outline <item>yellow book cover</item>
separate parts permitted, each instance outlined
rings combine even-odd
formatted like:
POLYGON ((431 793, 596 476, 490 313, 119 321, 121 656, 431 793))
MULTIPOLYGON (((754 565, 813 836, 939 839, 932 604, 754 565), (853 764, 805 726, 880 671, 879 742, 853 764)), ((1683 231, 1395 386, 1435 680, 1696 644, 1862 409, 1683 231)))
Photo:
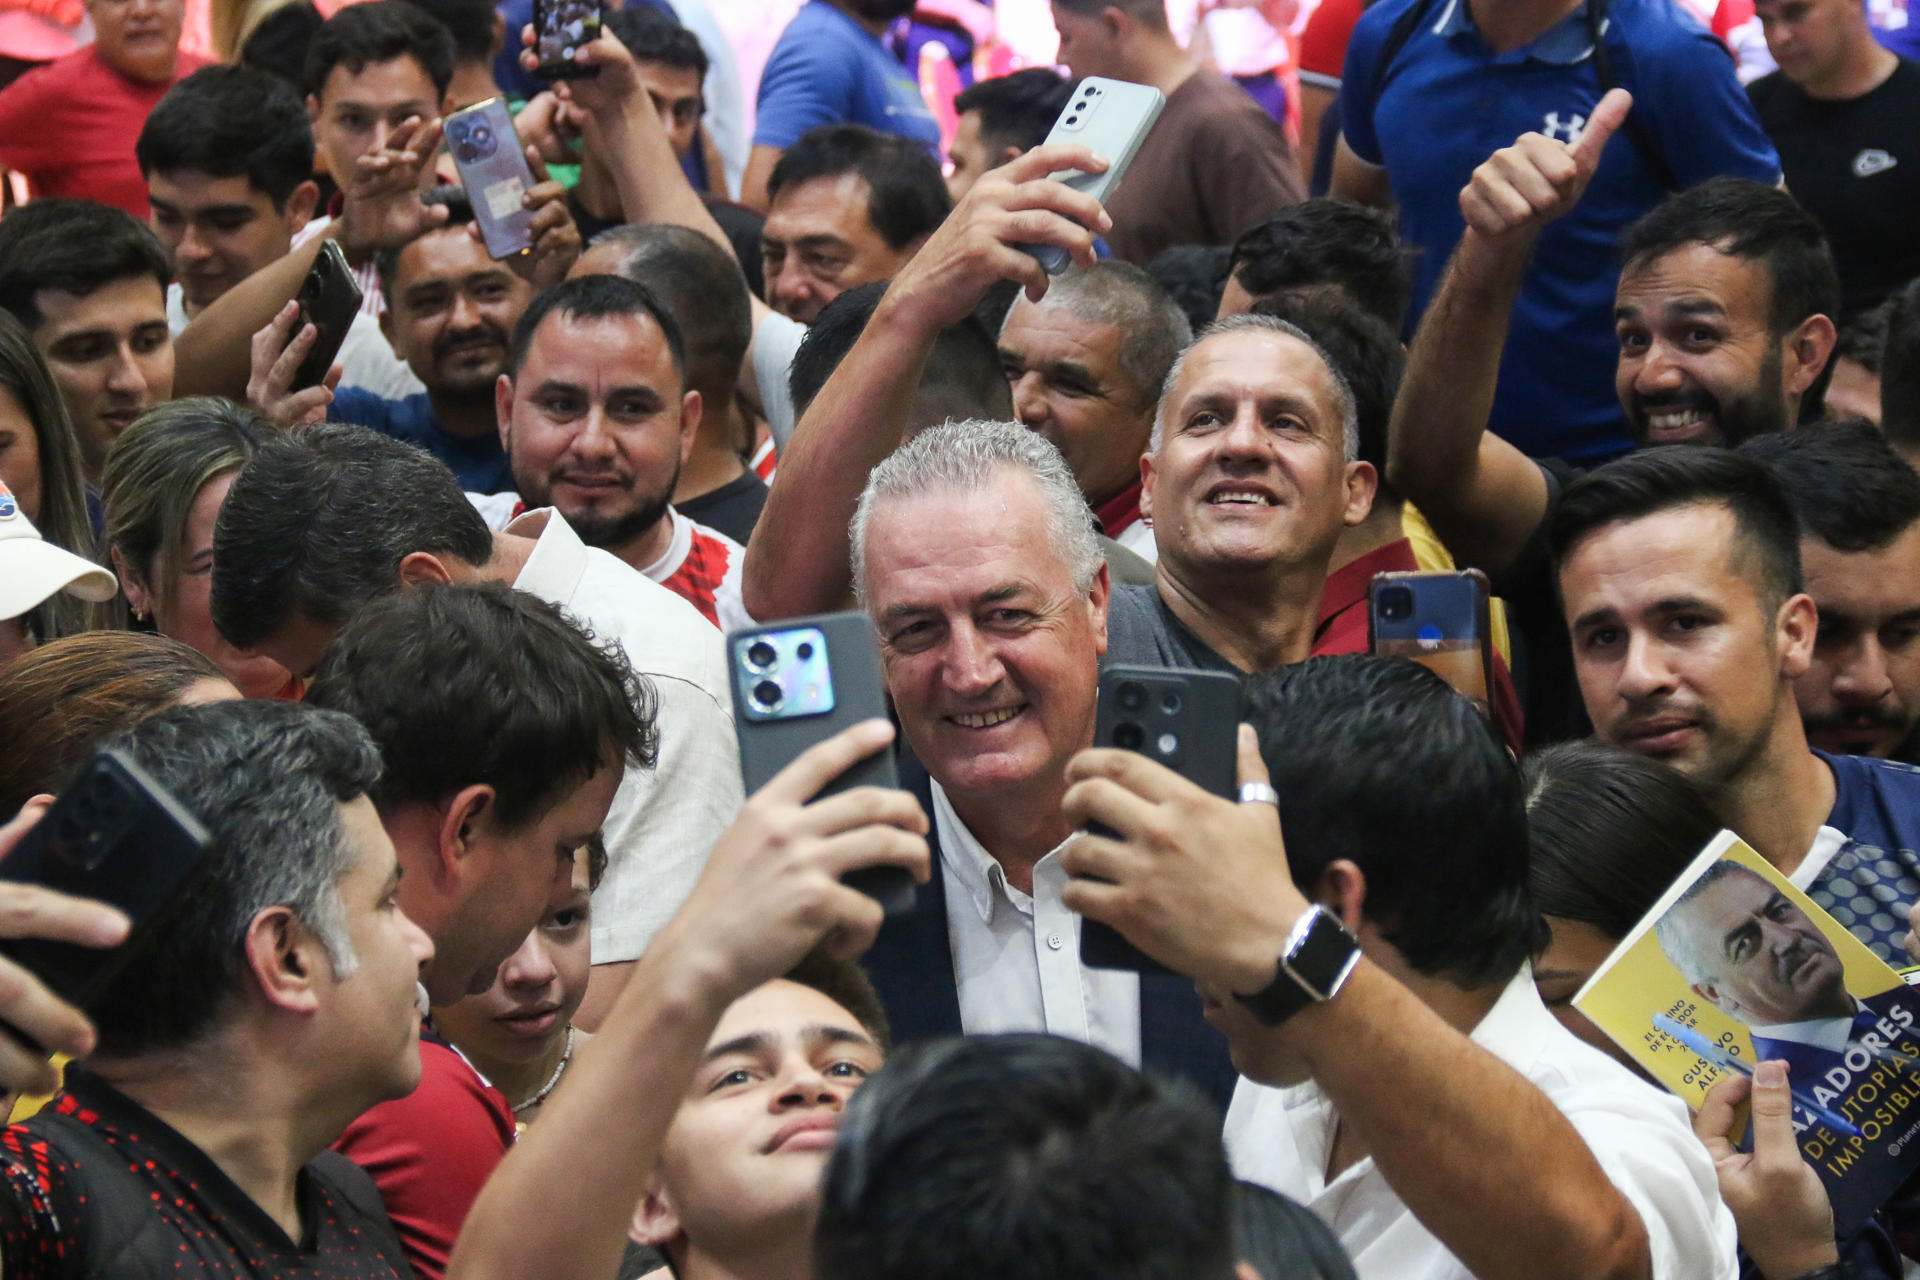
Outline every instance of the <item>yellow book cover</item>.
POLYGON ((1920 999, 1895 972, 1734 834, 1722 831, 1576 994, 1573 1004, 1632 1056, 1649 1075, 1697 1109, 1706 1091, 1730 1072, 1749 1073, 1757 1061, 1786 1061, 1801 1151, 1826 1182, 1842 1229, 1870 1216, 1920 1160, 1920 999))

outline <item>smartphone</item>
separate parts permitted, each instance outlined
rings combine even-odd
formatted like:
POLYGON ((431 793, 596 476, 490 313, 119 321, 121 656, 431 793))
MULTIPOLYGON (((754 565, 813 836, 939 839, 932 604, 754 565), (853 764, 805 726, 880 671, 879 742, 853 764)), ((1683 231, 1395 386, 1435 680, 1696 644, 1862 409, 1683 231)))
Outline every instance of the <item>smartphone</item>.
MULTIPOLYGON (((117 750, 99 752, 42 818, 0 862, 0 880, 34 885, 116 906, 132 920, 132 932, 122 945, 104 950, 32 937, 0 941, 0 952, 37 976, 53 993, 84 1011, 137 951, 152 925, 189 886, 211 840, 202 823, 131 759, 117 750)), ((0 1022, 17 1039, 28 1039, 19 1031, 0 1022)))
POLYGON ((296 335, 305 324, 312 323, 317 331, 315 342, 295 374, 291 389, 296 391, 320 385, 335 362, 364 297, 337 242, 327 238, 296 295, 299 311, 293 331, 296 335))
MULTIPOLYGON (((805 750, 861 721, 888 716, 885 692, 871 621, 862 613, 848 612, 807 617, 729 633, 727 649, 743 778, 747 794, 757 791, 805 750)), ((890 914, 912 910, 917 886, 908 870, 895 867, 874 867, 848 873, 843 880, 879 901, 890 914)), ((860 786, 900 787, 893 754, 887 749, 856 763, 817 793, 822 797, 860 786)))
POLYGON ((538 60, 535 75, 544 79, 588 78, 598 74, 598 67, 583 66, 573 60, 576 50, 597 38, 601 30, 602 6, 599 0, 535 0, 534 19, 538 60))
MULTIPOLYGON (((1241 679, 1227 673, 1116 664, 1103 669, 1099 678, 1094 746, 1138 751, 1213 794, 1231 799, 1237 796, 1237 730, 1243 708, 1241 679)), ((1081 923, 1081 960, 1090 967, 1126 969, 1144 973, 1172 972, 1127 941, 1116 929, 1085 917, 1081 923)), ((1108 829, 1095 827, 1099 834, 1112 834, 1108 829)))
POLYGON ((1484 710, 1490 710, 1490 692, 1493 686, 1489 612, 1490 594, 1487 576, 1479 570, 1458 571, 1377 573, 1369 585, 1369 648, 1373 654, 1408 657, 1432 669, 1459 692, 1474 700, 1484 710))
POLYGON ((530 226, 534 212, 523 205, 523 196, 536 183, 504 100, 491 97, 447 116, 444 128, 445 139, 467 193, 489 254, 497 261, 530 250, 533 240, 530 226))
MULTIPOLYGON (((1045 145, 1068 144, 1084 146, 1109 162, 1106 172, 1095 174, 1065 169, 1049 176, 1106 204, 1165 106, 1165 96, 1151 86, 1093 76, 1080 80, 1045 141, 1045 145)), ((1063 273, 1071 264, 1070 254, 1055 245, 1022 246, 1054 276, 1063 273)))

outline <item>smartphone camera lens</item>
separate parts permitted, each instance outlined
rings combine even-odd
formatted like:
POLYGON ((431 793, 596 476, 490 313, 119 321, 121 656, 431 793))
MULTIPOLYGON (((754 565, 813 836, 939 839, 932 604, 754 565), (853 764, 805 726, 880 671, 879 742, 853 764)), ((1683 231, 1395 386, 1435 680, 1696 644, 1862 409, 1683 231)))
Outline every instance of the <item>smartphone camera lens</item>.
POLYGON ((752 696, 755 704, 765 711, 777 711, 784 702, 784 693, 778 682, 771 680, 762 680, 753 685, 752 696))
POLYGON ((795 651, 798 659, 802 661, 806 661, 811 659, 814 653, 813 646, 808 642, 802 642, 797 646, 795 651))
POLYGON ((1138 683, 1126 682, 1118 685, 1116 689, 1116 700, 1120 710, 1128 714, 1137 714, 1144 710, 1148 702, 1148 694, 1146 688, 1138 683))
POLYGON ((1177 715, 1181 711, 1182 703, 1178 691, 1169 690, 1162 693, 1159 704, 1162 713, 1169 716, 1177 715))
POLYGON ((1379 612, 1382 619, 1388 621, 1401 621, 1411 617, 1414 610, 1413 592, 1410 588, 1403 586, 1394 586, 1382 589, 1379 599, 1379 612))
POLYGON ((745 654, 745 662, 750 669, 756 672, 766 672, 776 666, 778 661, 778 652, 772 644, 764 640, 758 640, 749 645, 745 654))
POLYGON ((1113 745, 1124 750, 1138 751, 1145 741, 1144 730, 1137 724, 1126 721, 1114 727, 1112 737, 1113 745))

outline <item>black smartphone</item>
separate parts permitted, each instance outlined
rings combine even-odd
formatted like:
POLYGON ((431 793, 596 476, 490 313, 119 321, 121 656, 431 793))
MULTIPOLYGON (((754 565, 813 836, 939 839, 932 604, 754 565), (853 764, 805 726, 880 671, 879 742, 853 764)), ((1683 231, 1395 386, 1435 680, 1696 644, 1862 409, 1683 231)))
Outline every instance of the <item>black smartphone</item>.
MULTIPOLYGON (((729 633, 727 648, 744 785, 748 794, 755 792, 808 748, 863 720, 887 717, 885 690, 871 622, 863 613, 845 612, 796 619, 729 633)), ((917 886, 908 870, 895 867, 875 867, 849 873, 843 880, 879 901, 890 914, 912 910, 917 886)), ((892 750, 883 750, 855 764, 817 793, 822 797, 860 786, 899 787, 892 750)))
MULTIPOLYGON (((1230 799, 1237 795, 1237 730, 1243 708, 1241 679, 1227 673, 1116 664, 1103 669, 1099 678, 1094 746, 1134 751, 1153 759, 1209 792, 1230 799)), ((1124 969, 1145 973, 1172 972, 1127 941, 1116 929, 1085 917, 1081 923, 1081 960, 1090 967, 1124 969)))
POLYGON ((322 384, 345 340, 364 297, 336 240, 326 239, 295 298, 300 310, 292 332, 297 335, 305 324, 312 323, 317 331, 315 342, 295 374, 291 390, 302 390, 322 384))
POLYGON ((1378 573, 1369 585, 1369 648, 1373 654, 1408 657, 1432 669, 1457 691, 1475 701, 1485 711, 1490 711, 1490 692, 1493 687, 1489 581, 1478 570, 1378 573))
POLYGON ((598 67, 584 66, 573 60, 578 48, 597 39, 601 29, 602 5, 599 0, 534 0, 537 63, 535 75, 544 79, 588 78, 598 74, 598 67))
MULTIPOLYGON (((104 949, 34 938, 0 940, 0 952, 36 975, 53 993, 84 1011, 139 949, 144 936, 190 883, 211 840, 202 823, 131 759, 116 750, 99 752, 42 818, 0 862, 0 880, 37 885, 62 893, 103 902, 122 910, 132 921, 132 932, 121 946, 104 949)), ((23 1040, 27 1038, 14 1028, 5 1028, 23 1040)))

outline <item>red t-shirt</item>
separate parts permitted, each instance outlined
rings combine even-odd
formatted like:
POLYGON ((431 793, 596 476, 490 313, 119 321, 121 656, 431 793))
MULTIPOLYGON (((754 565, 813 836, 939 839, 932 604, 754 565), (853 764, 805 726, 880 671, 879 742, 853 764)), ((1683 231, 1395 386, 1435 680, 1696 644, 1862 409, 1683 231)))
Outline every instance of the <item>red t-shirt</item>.
POLYGON ((26 73, 0 93, 0 164, 27 175, 35 197, 74 197, 116 206, 145 221, 149 211, 146 184, 135 159, 135 144, 148 114, 173 83, 207 64, 205 59, 182 51, 178 56, 174 80, 164 85, 134 82, 108 66, 91 45, 26 73))
POLYGON ((1303 80, 1336 89, 1342 74, 1347 44, 1364 6, 1361 0, 1322 0, 1309 17, 1302 32, 1299 56, 1299 67, 1303 80))
POLYGON ((507 1100, 446 1044, 423 1036, 420 1045, 423 1078, 411 1095, 373 1108, 352 1122, 333 1147, 357 1163, 373 1178, 418 1277, 442 1280, 451 1251, 469 1209, 514 1140, 515 1126, 507 1100))

